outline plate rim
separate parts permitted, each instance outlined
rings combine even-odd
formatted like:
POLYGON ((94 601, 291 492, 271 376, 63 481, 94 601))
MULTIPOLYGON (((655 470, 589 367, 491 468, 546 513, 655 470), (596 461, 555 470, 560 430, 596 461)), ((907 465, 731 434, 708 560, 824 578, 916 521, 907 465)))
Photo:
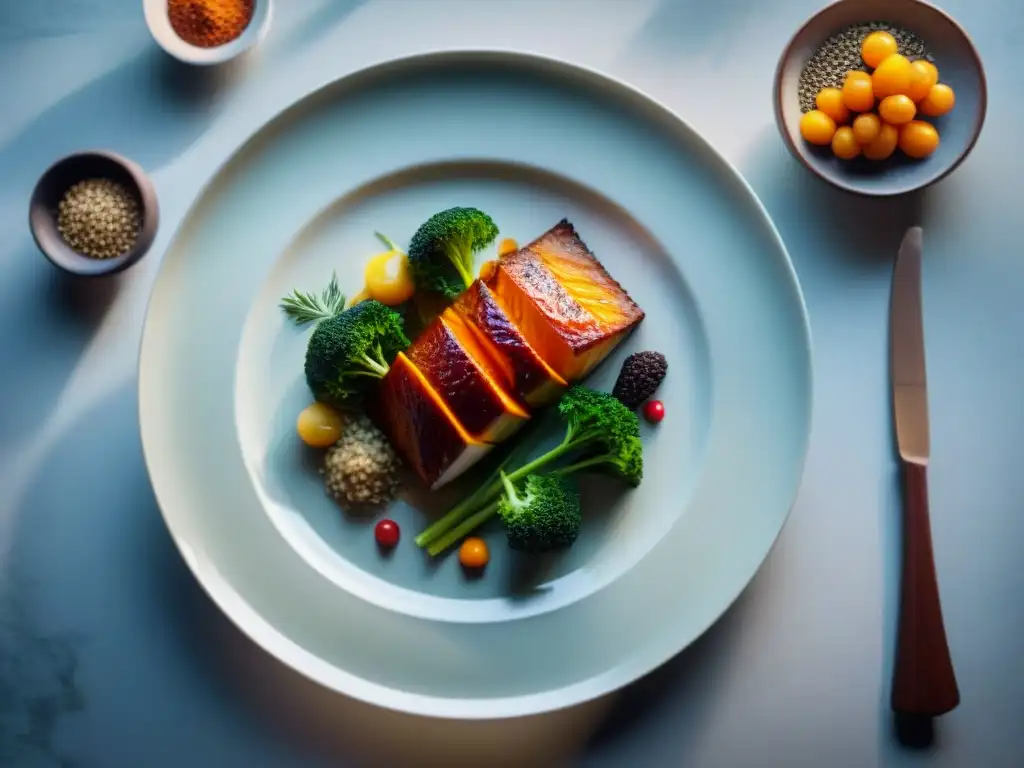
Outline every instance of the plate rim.
POLYGON ((160 263, 150 287, 137 352, 137 412, 144 465, 163 522, 185 564, 205 594, 240 632, 267 654, 316 685, 375 707, 412 715, 470 720, 493 720, 543 714, 578 706, 616 691, 648 675, 685 650, 717 623, 750 585, 774 549, 795 505, 805 473, 813 425, 814 397, 813 346, 809 316, 802 286, 783 238, 759 196, 739 170, 706 137, 670 107, 637 86, 607 72, 559 57, 515 48, 474 46, 436 48, 384 59, 356 67, 307 89, 245 133, 210 170, 181 216, 162 253, 160 263), (166 510, 154 478, 144 419, 143 372, 154 295, 169 266, 163 257, 176 246, 211 188, 235 159, 277 123, 341 83, 423 65, 470 63, 483 61, 529 67, 612 89, 637 101, 697 142, 746 196, 780 254, 798 310, 803 355, 808 363, 803 374, 807 395, 804 411, 806 424, 793 487, 779 525, 760 560, 735 593, 688 642, 646 660, 639 668, 619 666, 558 691, 577 691, 556 701, 552 691, 468 700, 412 693, 366 681, 315 656, 268 622, 214 570, 203 570, 166 510), (344 687, 321 678, 312 667, 327 665, 341 677, 361 683, 344 687), (372 694, 379 689, 402 693, 388 698, 372 694), (452 701, 470 704, 451 707, 452 701))

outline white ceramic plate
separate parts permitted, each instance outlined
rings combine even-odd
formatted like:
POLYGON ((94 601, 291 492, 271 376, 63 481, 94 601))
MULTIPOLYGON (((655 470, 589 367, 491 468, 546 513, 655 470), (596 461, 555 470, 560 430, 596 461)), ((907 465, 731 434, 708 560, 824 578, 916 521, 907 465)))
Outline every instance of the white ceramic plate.
POLYGON ((146 461, 169 529, 196 577, 223 611, 268 652, 322 684, 368 702, 413 713, 465 718, 510 717, 568 706, 611 691, 646 673, 691 643, 728 607, 753 576, 783 526, 801 477, 809 431, 811 380, 808 325, 796 277, 778 234, 744 180, 702 139, 667 110, 624 85, 559 61, 511 53, 453 52, 391 62, 338 81, 296 104, 258 132, 215 176, 196 202, 165 257, 148 310, 140 361, 140 417, 146 461), (372 520, 346 517, 325 498, 315 466, 294 435, 295 416, 309 400, 301 370, 307 332, 288 325, 277 304, 291 289, 318 290, 336 270, 344 290, 354 293, 379 229, 404 245, 429 214, 452 205, 473 205, 490 212, 505 235, 526 242, 567 216, 600 259, 648 313, 640 328, 586 383, 608 390, 626 353, 655 348, 668 355, 671 373, 659 393, 669 414, 658 428, 644 426, 646 470, 643 486, 628 493, 596 478, 584 479, 586 518, 581 538, 567 554, 541 562, 511 559, 497 527, 487 531, 494 557, 483 579, 467 580, 452 557, 432 564, 411 541, 427 518, 404 502, 387 511, 403 528, 403 540, 391 558, 381 558, 372 542, 372 520))

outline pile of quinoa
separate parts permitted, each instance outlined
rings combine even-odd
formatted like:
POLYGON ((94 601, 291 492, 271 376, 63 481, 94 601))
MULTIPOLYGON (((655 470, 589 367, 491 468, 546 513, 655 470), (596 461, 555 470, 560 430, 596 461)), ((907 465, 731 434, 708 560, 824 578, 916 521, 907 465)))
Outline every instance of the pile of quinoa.
POLYGON ((361 507, 382 505, 393 499, 400 489, 400 461, 384 434, 363 414, 354 414, 346 417, 344 430, 339 441, 326 452, 322 471, 326 492, 344 507, 361 507))
POLYGON ((922 39, 911 32, 884 21, 877 21, 852 25, 828 38, 808 60, 800 74, 798 89, 801 111, 805 113, 816 109, 815 98, 822 89, 828 87, 840 88, 849 70, 868 70, 861 57, 861 43, 868 34, 878 31, 887 31, 895 38, 899 53, 912 60, 918 59, 933 60, 922 39))

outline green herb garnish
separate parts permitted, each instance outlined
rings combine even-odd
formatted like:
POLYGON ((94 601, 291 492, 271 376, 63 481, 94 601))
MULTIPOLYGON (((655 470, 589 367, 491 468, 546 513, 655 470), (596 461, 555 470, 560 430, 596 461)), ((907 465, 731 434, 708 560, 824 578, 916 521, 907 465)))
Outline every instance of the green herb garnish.
POLYGON ((296 325, 301 326, 314 322, 318 322, 338 315, 343 311, 345 303, 345 296, 341 293, 335 273, 332 277, 328 285, 318 297, 315 293, 305 293, 295 290, 281 301, 281 308, 293 321, 296 325))

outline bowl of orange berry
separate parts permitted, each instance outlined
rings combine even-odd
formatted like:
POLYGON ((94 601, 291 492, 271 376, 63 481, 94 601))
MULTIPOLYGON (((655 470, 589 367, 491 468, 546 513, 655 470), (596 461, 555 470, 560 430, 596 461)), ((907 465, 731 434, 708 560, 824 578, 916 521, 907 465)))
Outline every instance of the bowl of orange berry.
POLYGON ((948 175, 967 158, 981 133, 987 106, 986 78, 980 57, 964 29, 945 12, 921 0, 839 0, 817 13, 797 31, 780 58, 775 77, 774 102, 777 125, 790 152, 817 176, 838 187, 854 193, 876 196, 898 195, 927 187, 948 175))

